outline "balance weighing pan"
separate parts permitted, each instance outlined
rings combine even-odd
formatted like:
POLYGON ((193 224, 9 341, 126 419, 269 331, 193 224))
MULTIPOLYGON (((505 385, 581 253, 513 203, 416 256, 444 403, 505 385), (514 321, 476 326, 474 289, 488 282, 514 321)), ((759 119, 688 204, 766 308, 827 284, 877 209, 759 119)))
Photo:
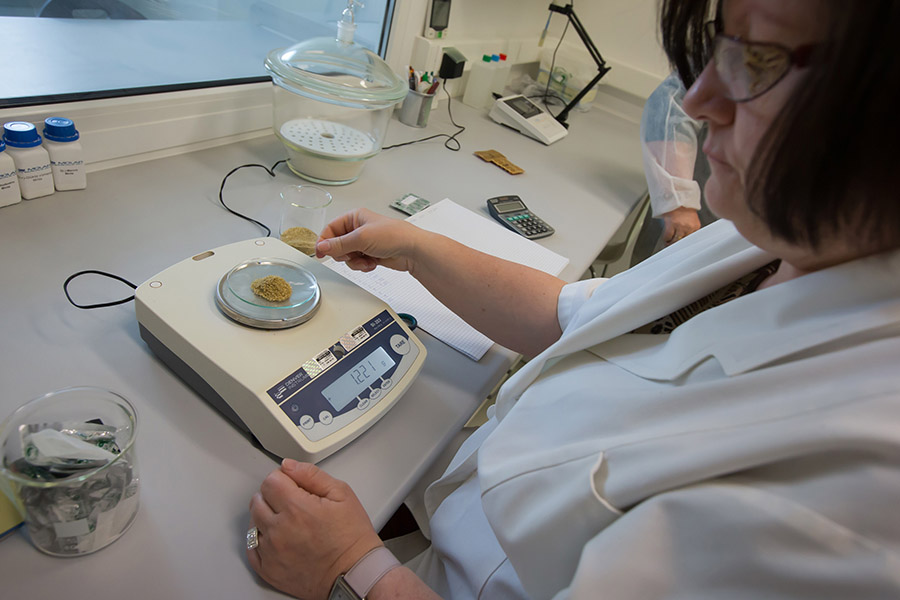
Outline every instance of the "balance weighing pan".
POLYGON ((418 375, 426 357, 425 347, 391 308, 369 292, 276 238, 258 238, 230 244, 189 257, 148 279, 135 290, 135 308, 141 337, 162 362, 271 455, 315 463, 342 448, 375 424, 400 399, 418 375), (293 294, 285 303, 269 303, 248 293, 249 283, 261 276, 276 274, 292 282, 293 294))
POLYGON ((313 274, 295 262, 280 258, 254 258, 240 263, 225 274, 216 287, 216 304, 225 315, 241 324, 262 329, 281 329, 293 327, 308 321, 318 309, 321 295, 317 280, 313 274), (265 299, 255 294, 250 285, 256 280, 267 276, 277 276, 282 278, 292 287, 292 296, 286 300, 278 302, 265 299))

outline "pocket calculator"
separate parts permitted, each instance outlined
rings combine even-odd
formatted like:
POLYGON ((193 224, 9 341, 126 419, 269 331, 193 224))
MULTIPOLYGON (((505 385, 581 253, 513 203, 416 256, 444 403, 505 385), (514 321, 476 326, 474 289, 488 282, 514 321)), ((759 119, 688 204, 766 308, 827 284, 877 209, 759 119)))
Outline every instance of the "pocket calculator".
POLYGON ((487 206, 490 213, 495 219, 510 229, 529 239, 535 239, 550 236, 556 230, 529 210, 521 199, 515 195, 493 197, 487 200, 487 206))

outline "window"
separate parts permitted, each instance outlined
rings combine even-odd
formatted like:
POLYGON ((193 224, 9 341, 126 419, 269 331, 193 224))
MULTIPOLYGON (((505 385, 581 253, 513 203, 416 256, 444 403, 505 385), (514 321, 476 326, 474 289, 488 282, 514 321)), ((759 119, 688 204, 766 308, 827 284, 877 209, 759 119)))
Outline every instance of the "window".
MULTIPOLYGON (((267 52, 310 38, 335 35, 336 24, 348 0, 0 0, 0 36, 6 48, 16 50, 7 57, 0 108, 34 105, 199 88, 269 80, 263 65, 267 52)), ((355 41, 384 56, 394 0, 366 0, 363 7, 355 7, 357 27, 355 41)))

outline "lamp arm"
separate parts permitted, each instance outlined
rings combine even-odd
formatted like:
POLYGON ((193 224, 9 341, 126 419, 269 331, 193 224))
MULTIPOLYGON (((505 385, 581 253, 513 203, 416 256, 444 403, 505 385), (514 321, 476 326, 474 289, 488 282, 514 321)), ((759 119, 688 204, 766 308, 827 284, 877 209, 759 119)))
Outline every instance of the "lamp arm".
MULTIPOLYGON (((559 122, 565 127, 568 128, 566 121, 568 114, 571 110, 587 93, 610 69, 575 13, 572 4, 568 4, 564 6, 559 6, 551 3, 549 7, 550 11, 562 14, 566 16, 578 34, 598 68, 599 73, 589 83, 555 118, 559 122)), ((552 78, 552 72, 547 76, 552 78)))

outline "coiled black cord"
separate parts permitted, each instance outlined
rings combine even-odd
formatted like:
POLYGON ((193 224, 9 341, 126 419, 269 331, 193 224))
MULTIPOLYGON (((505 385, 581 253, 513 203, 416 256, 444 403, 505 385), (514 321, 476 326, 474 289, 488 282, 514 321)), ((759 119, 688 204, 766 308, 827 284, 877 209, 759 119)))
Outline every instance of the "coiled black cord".
POLYGON ((223 207, 228 211, 238 217, 258 225, 266 231, 266 237, 271 237, 272 233, 270 228, 264 224, 250 217, 237 212, 226 205, 223 196, 225 184, 229 177, 237 171, 243 168, 252 167, 262 168, 272 177, 276 176, 274 169, 279 165, 286 162, 286 159, 282 159, 273 164, 271 168, 264 165, 255 163, 242 165, 236 167, 227 173, 223 179, 219 191, 218 198, 223 207))
POLYGON ((447 101, 448 115, 452 124, 459 129, 454 134, 437 134, 411 141, 405 142, 383 147, 382 149, 385 150, 409 145, 425 141, 442 137, 448 138, 443 145, 449 150, 454 151, 458 151, 462 148, 460 142, 455 138, 465 131, 465 127, 458 124, 454 121, 451 110, 451 102, 452 98, 445 84, 447 80, 442 80, 441 85, 447 97, 447 101), (454 148, 451 144, 451 141, 455 146, 454 148))
POLYGON ((87 305, 82 305, 75 302, 70 295, 68 290, 68 286, 71 281, 78 277, 89 274, 95 274, 111 278, 120 281, 124 283, 133 289, 137 289, 137 285, 117 275, 97 270, 85 270, 76 273, 68 277, 63 284, 64 293, 69 302, 74 306, 81 309, 90 309, 110 307, 133 301, 135 297, 132 293, 130 297, 114 301, 87 305))

